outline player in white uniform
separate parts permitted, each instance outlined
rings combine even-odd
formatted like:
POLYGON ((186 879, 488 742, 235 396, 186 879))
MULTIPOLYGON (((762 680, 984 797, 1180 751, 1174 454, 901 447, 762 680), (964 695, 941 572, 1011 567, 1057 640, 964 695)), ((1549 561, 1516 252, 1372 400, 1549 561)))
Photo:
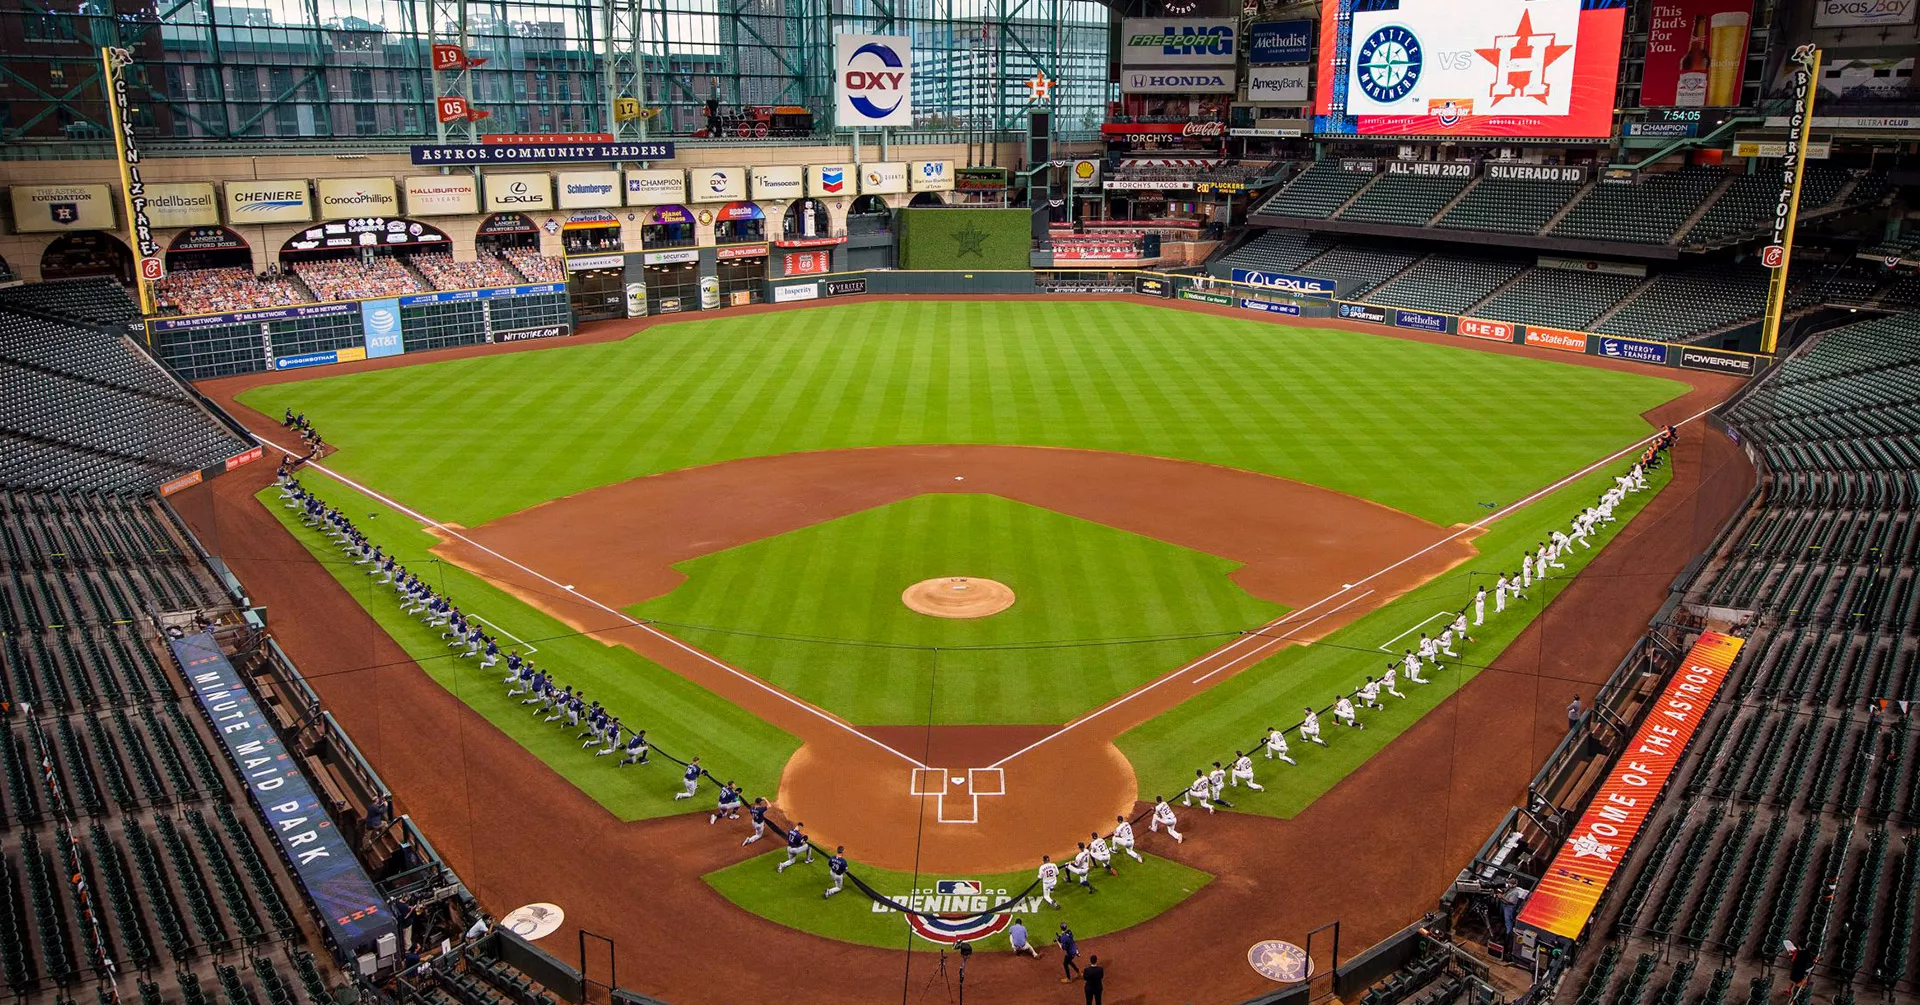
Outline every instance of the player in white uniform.
POLYGON ((1289 748, 1282 731, 1270 725, 1267 735, 1265 745, 1267 759, 1278 759, 1290 764, 1298 764, 1288 755, 1289 748))
POLYGON ((1302 721, 1300 725, 1300 734, 1303 741, 1311 742, 1324 746, 1328 746, 1322 738, 1318 716, 1312 708, 1308 707, 1304 710, 1302 721))
POLYGON ((1439 661, 1439 647, 1435 641, 1423 636, 1417 653, 1422 664, 1431 662, 1436 670, 1443 670, 1444 666, 1439 661))
POLYGON ((1364 725, 1358 722, 1355 708, 1350 700, 1343 695, 1337 698, 1331 710, 1336 722, 1358 729, 1364 729, 1364 725))
POLYGON ((1160 828, 1164 827, 1167 833, 1175 839, 1177 843, 1183 843, 1183 837, 1176 828, 1177 820, 1173 808, 1162 796, 1156 796, 1156 803, 1149 825, 1150 832, 1157 832, 1160 828))
POLYGON ((1182 804, 1189 807, 1193 805, 1192 800, 1197 798, 1210 814, 1214 812, 1211 796, 1211 784, 1202 769, 1195 769, 1195 778, 1182 797, 1182 804))
POLYGON ((1077 842, 1078 849, 1074 859, 1069 862, 1066 867, 1069 874, 1074 879, 1090 893, 1098 893, 1090 881, 1090 873, 1092 866, 1092 858, 1085 842, 1077 842))
POLYGON ((1043 901, 1057 910, 1061 909, 1060 905, 1054 901, 1052 894, 1057 884, 1059 872, 1058 866, 1052 863, 1049 856, 1043 854, 1043 861, 1038 869, 1037 876, 1041 885, 1043 901))
POLYGON ((1530 553, 1524 553, 1521 572, 1521 578, 1523 583, 1530 587, 1534 572, 1534 556, 1530 553))
POLYGON ((1116 817, 1116 827, 1112 835, 1113 845, 1121 850, 1138 862, 1144 862, 1135 849, 1135 839, 1131 824, 1122 814, 1116 817))
MULTIPOLYGON (((1467 631, 1468 627, 1466 616, 1464 610, 1457 615, 1452 624, 1451 629, 1455 636, 1464 644, 1474 641, 1467 631)), ((1457 653, 1449 652, 1449 656, 1457 656, 1457 653)))
POLYGON ((1395 661, 1389 660, 1379 682, 1382 689, 1396 697, 1405 698, 1404 694, 1398 691, 1396 686, 1398 670, 1398 666, 1395 661))
POLYGON ((1227 773, 1219 760, 1212 763, 1212 769, 1208 774, 1211 803, 1231 808, 1232 804, 1222 797, 1227 784, 1227 773))
POLYGON ((1407 677, 1412 683, 1423 684, 1428 682, 1420 674, 1422 666, 1422 659, 1411 649, 1406 651, 1402 659, 1402 667, 1407 677))
POLYGON ((1505 608, 1509 589, 1509 581, 1505 574, 1501 573, 1496 583, 1495 596, 1495 614, 1503 613, 1505 608))
POLYGON ((1236 751, 1236 760, 1232 763, 1231 774, 1231 784, 1237 788, 1243 781, 1250 790, 1258 791, 1264 791, 1264 787, 1257 783, 1254 778, 1253 760, 1242 751, 1236 751))
POLYGON ((1101 837, 1097 832, 1090 833, 1090 839, 1086 847, 1095 864, 1102 868, 1110 875, 1118 876, 1117 871, 1111 866, 1112 852, 1106 840, 1101 837))
POLYGON ((1478 626, 1484 624, 1485 607, 1487 591, 1484 585, 1477 590, 1474 600, 1474 618, 1473 625, 1478 626))
POLYGON ((1374 677, 1368 676, 1362 686, 1356 690, 1356 694, 1361 700, 1362 704, 1370 708, 1380 709, 1384 707, 1379 701, 1380 684, 1374 677))
POLYGON ((1543 580, 1549 577, 1548 569, 1550 561, 1547 543, 1541 542, 1538 547, 1535 559, 1539 577, 1543 580))

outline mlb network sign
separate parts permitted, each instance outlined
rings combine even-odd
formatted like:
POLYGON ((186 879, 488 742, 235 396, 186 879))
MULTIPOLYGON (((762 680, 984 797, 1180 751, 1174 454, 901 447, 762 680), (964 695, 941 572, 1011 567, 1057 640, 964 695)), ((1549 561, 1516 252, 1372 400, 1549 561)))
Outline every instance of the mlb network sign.
POLYGON ((841 34, 835 37, 835 90, 838 127, 845 129, 912 124, 912 60, 909 37, 841 34))
POLYGON ((1189 68, 1203 66, 1233 67, 1236 57, 1236 20, 1229 18, 1190 18, 1177 21, 1166 19, 1129 18, 1122 22, 1122 64, 1127 67, 1146 66, 1189 68))

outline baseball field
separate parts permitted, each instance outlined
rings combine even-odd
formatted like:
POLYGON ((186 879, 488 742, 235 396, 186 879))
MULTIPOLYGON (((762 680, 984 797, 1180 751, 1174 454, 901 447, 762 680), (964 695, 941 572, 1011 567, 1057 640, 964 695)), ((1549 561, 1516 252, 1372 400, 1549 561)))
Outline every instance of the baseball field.
MULTIPOLYGON (((658 748, 768 797, 826 848, 841 844, 876 887, 901 895, 930 876, 990 877, 1005 885, 1158 794, 1176 795, 1200 767, 1253 748, 1270 725, 1287 728, 1379 672, 1608 486, 1653 429, 1645 416, 1690 389, 1660 376, 1376 335, 1122 302, 869 302, 651 325, 631 338, 253 383, 238 400, 266 416, 302 411, 338 450, 302 479, 402 561, 558 676, 647 730, 658 748), (909 585, 956 576, 1005 583, 1015 599, 1004 611, 975 619, 930 618, 901 602, 909 585)), ((507 698, 498 673, 462 659, 267 491, 259 499, 431 679, 622 822, 684 813, 676 765, 618 768, 507 698)), ((1234 791, 1232 813, 1287 819, 1303 812, 1484 670, 1667 483, 1664 469, 1586 549, 1478 629, 1461 654, 1349 730, 1328 723, 1324 749, 1291 737, 1296 766, 1256 759, 1263 792, 1234 791)), ((851 942, 899 945, 900 922, 852 890, 821 908, 814 874, 805 882, 809 911, 746 851, 705 878, 714 894, 779 923, 851 942)), ((1193 895, 1217 872, 1152 856, 1066 912, 1098 932, 1135 925, 1193 895)), ((1214 824, 1183 808, 1190 847, 1214 824)))

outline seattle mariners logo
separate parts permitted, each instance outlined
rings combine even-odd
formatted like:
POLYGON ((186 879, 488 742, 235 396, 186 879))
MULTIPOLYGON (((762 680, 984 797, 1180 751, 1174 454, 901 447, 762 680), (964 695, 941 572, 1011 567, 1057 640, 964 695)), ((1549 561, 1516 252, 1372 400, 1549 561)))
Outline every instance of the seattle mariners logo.
POLYGON ((1420 78, 1423 60, 1421 45, 1417 37, 1407 28, 1397 25, 1389 25, 1376 30, 1363 43, 1355 59, 1358 86, 1372 101, 1383 104, 1390 104, 1401 100, 1413 91, 1420 78))

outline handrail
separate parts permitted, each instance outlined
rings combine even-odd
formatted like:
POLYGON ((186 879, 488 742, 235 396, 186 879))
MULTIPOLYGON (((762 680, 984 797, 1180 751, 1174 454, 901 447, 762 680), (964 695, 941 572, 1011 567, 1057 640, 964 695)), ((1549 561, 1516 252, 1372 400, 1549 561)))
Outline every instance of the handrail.
POLYGON ((1737 130, 1741 125, 1764 124, 1764 117, 1750 116, 1737 116, 1727 120, 1707 135, 1695 137, 1678 137, 1658 149, 1651 155, 1637 162, 1611 164, 1608 168, 1620 168, 1637 171, 1652 165, 1679 151, 1709 144, 1722 139, 1723 135, 1737 130))

